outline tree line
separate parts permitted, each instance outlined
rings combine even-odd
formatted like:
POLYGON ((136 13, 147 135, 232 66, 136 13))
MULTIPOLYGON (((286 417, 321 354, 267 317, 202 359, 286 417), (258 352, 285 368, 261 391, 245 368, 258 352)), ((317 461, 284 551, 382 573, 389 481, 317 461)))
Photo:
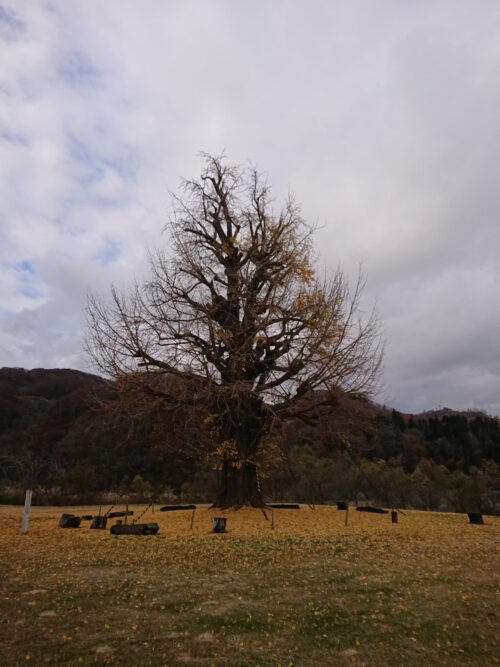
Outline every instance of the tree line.
MULTIPOLYGON (((116 391, 113 384, 98 377, 70 370, 44 370, 0 369, 0 496, 4 501, 21 500, 25 486, 35 487, 38 502, 61 503, 96 500, 104 494, 128 489, 129 496, 145 500, 157 496, 210 503, 217 486, 217 471, 207 438, 210 415, 187 410, 167 412, 160 405, 140 404, 140 394, 127 393, 128 403, 123 404, 124 391, 116 391)), ((480 414, 452 414, 439 417, 409 416, 338 392, 330 411, 312 424, 292 420, 267 438, 262 450, 261 483, 267 498, 315 503, 334 502, 338 500, 368 501, 390 506, 432 509, 498 511, 500 499, 500 429, 498 419, 480 414)))

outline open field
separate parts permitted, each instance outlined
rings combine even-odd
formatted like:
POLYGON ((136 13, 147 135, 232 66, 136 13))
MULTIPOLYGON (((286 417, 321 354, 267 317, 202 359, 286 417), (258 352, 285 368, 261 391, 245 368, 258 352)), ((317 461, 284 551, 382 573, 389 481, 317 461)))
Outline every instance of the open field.
MULTIPOLYGON (((111 536, 108 531, 88 530, 88 521, 79 529, 58 529, 57 522, 63 508, 33 508, 28 536, 19 536, 22 508, 0 507, 0 664, 6 667, 21 665, 113 665, 117 666, 206 665, 402 666, 464 665, 485 667, 499 663, 500 518, 486 517, 486 526, 469 526, 466 515, 408 512, 393 526, 388 516, 350 512, 350 526, 344 527, 345 513, 327 507, 276 512, 277 523, 275 531, 258 510, 228 512, 197 510, 194 531, 189 531, 190 512, 148 514, 143 518, 160 522, 160 534, 151 537, 111 536), (210 516, 228 515, 228 534, 210 535, 210 516)), ((76 513, 92 513, 95 509, 65 508, 76 513)))

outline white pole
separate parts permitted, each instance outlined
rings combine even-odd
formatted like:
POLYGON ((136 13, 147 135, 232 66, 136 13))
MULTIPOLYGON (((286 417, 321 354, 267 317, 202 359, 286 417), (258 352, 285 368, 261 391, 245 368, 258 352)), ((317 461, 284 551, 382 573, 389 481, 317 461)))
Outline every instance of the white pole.
POLYGON ((26 492, 24 508, 22 523, 21 530, 21 534, 26 534, 28 531, 30 511, 32 498, 32 490, 27 490, 26 492))

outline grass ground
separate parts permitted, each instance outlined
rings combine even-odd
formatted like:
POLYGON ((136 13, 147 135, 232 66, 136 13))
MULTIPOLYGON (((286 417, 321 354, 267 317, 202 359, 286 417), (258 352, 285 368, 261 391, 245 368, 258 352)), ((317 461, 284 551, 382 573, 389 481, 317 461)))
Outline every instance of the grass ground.
MULTIPOLYGON (((107 531, 88 530, 88 522, 79 529, 59 529, 56 524, 63 508, 33 508, 28 535, 19 535, 22 508, 0 507, 0 664, 6 667, 22 665, 111 665, 127 667, 173 665, 324 666, 383 667, 451 665, 486 666, 499 664, 500 518, 486 517, 486 526, 469 526, 466 515, 408 512, 393 526, 388 516, 350 512, 350 526, 344 527, 345 512, 325 507, 277 512, 275 531, 258 510, 227 512, 229 533, 210 535, 210 517, 216 514, 206 509, 198 509, 193 532, 189 530, 190 512, 158 513, 143 518, 160 522, 160 534, 151 537, 113 536, 107 531)), ((92 513, 92 508, 65 508, 76 513, 92 513)))

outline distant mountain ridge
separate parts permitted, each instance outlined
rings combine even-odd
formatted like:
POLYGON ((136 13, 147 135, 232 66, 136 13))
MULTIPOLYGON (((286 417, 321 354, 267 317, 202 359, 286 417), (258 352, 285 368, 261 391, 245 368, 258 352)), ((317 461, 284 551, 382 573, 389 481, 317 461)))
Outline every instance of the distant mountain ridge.
POLYGON ((456 415, 464 416, 470 421, 478 417, 493 417, 485 412, 486 411, 476 409, 456 410, 446 407, 439 407, 441 408, 428 410, 423 412, 411 415, 411 414, 404 415, 408 417, 413 416, 414 419, 440 419, 451 416, 456 415))
POLYGON ((0 379, 1 395, 6 394, 6 385, 10 385, 11 389, 17 388, 18 393, 22 394, 29 393, 35 395, 42 395, 48 398, 55 398, 58 394, 62 396, 75 389, 79 389, 94 383, 105 384, 110 382, 99 376, 78 370, 70 369, 46 369, 42 368, 28 369, 17 367, 0 367, 0 379))
MULTIPOLYGON (((206 458, 200 455, 208 434, 202 417, 182 410, 171 413, 158 403, 136 410, 134 395, 122 411, 108 409, 115 396, 114 383, 96 375, 73 369, 25 369, 0 367, 0 487, 15 484, 58 488, 73 494, 116 488, 137 474, 154 486, 168 485, 177 492, 192 481, 198 467, 203 465, 208 470, 206 458)), ((312 426, 291 422, 277 437, 286 458, 307 447, 324 461, 346 454, 357 465, 363 460, 389 462, 410 475, 422 461, 428 460, 451 471, 467 472, 487 461, 500 462, 500 421, 477 410, 457 411, 444 407, 411 416, 367 401, 354 400, 338 392, 336 408, 312 426)), ((287 466, 276 467, 277 484, 290 484, 283 476, 287 466)))
MULTIPOLYGON (((40 397, 51 400, 66 396, 74 391, 91 390, 99 391, 110 387, 111 382, 97 375, 74 369, 46 369, 42 368, 26 369, 19 367, 0 367, 0 401, 4 399, 9 400, 25 396, 40 397)), ((480 417, 499 418, 488 415, 485 411, 476 409, 457 410, 447 407, 441 407, 437 409, 431 409, 417 413, 400 413, 405 421, 409 420, 436 419, 457 415, 463 416, 470 420, 480 417)), ((380 411, 391 410, 391 407, 372 404, 374 409, 380 411)))
POLYGON ((38 369, 27 370, 20 368, 14 368, 2 367, 0 371, 0 434, 7 429, 26 423, 39 416, 51 407, 53 403, 62 400, 66 400, 75 393, 82 400, 84 395, 103 390, 109 383, 101 377, 76 370, 68 369, 38 369))
POLYGON ((116 414, 106 408, 113 396, 114 383, 99 376, 74 369, 25 369, 0 367, 0 485, 20 482, 24 484, 62 487, 77 494, 86 490, 107 489, 118 485, 132 474, 141 473, 158 483, 163 482, 179 486, 192 473, 193 463, 184 453, 175 451, 171 443, 177 429, 157 411, 151 410, 144 420, 134 420, 128 413, 116 414))

